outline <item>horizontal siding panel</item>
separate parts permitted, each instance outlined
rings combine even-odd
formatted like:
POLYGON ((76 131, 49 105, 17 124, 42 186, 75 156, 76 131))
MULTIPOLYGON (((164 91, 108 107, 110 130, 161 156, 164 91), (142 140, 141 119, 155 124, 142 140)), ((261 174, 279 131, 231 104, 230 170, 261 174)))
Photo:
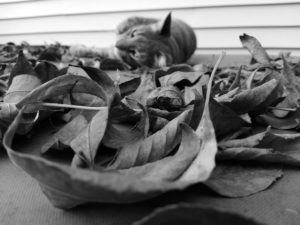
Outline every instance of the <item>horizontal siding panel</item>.
POLYGON ((264 47, 273 48, 295 48, 300 47, 300 40, 299 42, 300 34, 300 27, 291 27, 293 28, 285 27, 279 28, 248 28, 216 29, 212 29, 208 30, 206 29, 196 30, 198 43, 198 47, 234 47, 238 47, 241 45, 239 39, 239 35, 246 33, 249 35, 254 36, 261 42, 264 47))
POLYGON ((0 0, 0 5, 3 4, 19 3, 22 3, 32 1, 40 1, 38 0, 0 0))
MULTIPOLYGON (((264 47, 271 48, 299 48, 300 46, 299 41, 300 27, 286 27, 282 28, 247 28, 213 29, 195 29, 198 42, 198 48, 236 48, 241 46, 239 39, 239 35, 246 33, 255 37, 261 42, 264 47)), ((27 41, 31 44, 44 44, 44 42, 52 43, 58 41, 64 44, 86 44, 90 46, 106 47, 115 44, 115 32, 102 32, 94 31, 78 32, 72 32, 50 33, 37 33, 31 34, 9 35, 0 35, 0 43, 4 43, 9 41, 13 41, 17 43, 24 40, 27 41)))
POLYGON ((124 1, 116 0, 105 1, 91 0, 88 1, 84 0, 42 0, 38 1, 19 2, 8 4, 0 4, 0 11, 1 9, 0 19, 17 18, 58 15, 62 15, 84 13, 103 13, 112 12, 129 11, 150 10, 173 9, 179 8, 210 7, 221 7, 245 5, 249 5, 292 4, 299 3, 299 0, 251 0, 217 0, 213 1, 207 0, 188 0, 184 1, 180 0, 153 0, 149 1, 143 0, 128 0, 124 1))
MULTIPOLYGON (((300 26, 300 18, 299 14, 300 10, 300 4, 292 6, 288 5, 282 5, 241 7, 213 8, 205 9, 201 8, 191 9, 178 9, 172 11, 174 17, 180 18, 185 21, 193 27, 197 28, 236 27, 251 27, 255 26, 259 27, 288 26, 300 26)), ((126 12, 103 14, 91 14, 66 16, 48 17, 22 19, 6 20, 0 20, 1 34, 8 34, 44 32, 82 31, 96 30, 99 31, 111 31, 123 20, 128 17, 133 15, 158 18, 162 18, 170 11, 166 10, 161 11, 141 12, 131 13, 133 12, 126 12)))
MULTIPOLYGON (((203 55, 203 54, 212 56, 216 57, 216 61, 223 50, 224 51, 225 51, 228 57, 231 55, 241 55, 239 56, 245 55, 251 58, 249 53, 246 49, 242 48, 198 48, 195 55, 203 55)), ((265 48, 268 54, 272 56, 279 56, 280 53, 285 52, 290 52, 291 54, 291 56, 295 56, 299 57, 300 55, 300 48, 296 49, 295 48, 291 49, 286 48, 282 49, 276 48, 265 48)))
POLYGON ((48 33, 38 34, 40 33, 32 34, 9 35, 0 36, 0 43, 5 43, 10 41, 12 42, 19 43, 22 41, 27 41, 33 45, 38 45, 48 43, 48 44, 53 43, 57 41, 63 44, 69 45, 72 44, 85 44, 89 46, 107 47, 115 43, 115 34, 112 32, 85 32, 81 33, 71 32, 69 33, 48 33))

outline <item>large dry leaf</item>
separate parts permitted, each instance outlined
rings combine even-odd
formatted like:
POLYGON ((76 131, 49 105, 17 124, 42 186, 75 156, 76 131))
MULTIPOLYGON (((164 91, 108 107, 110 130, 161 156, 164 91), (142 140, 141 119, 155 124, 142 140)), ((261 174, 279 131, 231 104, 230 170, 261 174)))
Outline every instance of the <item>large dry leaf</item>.
POLYGON ((230 197, 243 197, 251 195, 264 190, 268 188, 272 184, 283 175, 282 169, 257 165, 249 165, 244 163, 243 165, 232 164, 218 164, 211 176, 209 180, 205 182, 207 186, 219 194, 223 196, 230 197))
POLYGON ((252 113, 257 114, 262 113, 267 110, 267 107, 276 102, 282 97, 282 87, 278 81, 273 79, 259 86, 252 89, 243 91, 233 97, 230 101, 221 102, 225 105, 229 107, 234 111, 239 114, 252 113))
POLYGON ((181 203, 176 205, 171 205, 156 209, 154 212, 138 221, 132 225, 167 225, 174 224, 197 225, 231 225, 235 224, 246 225, 258 225, 260 224, 251 219, 244 216, 223 210, 211 208, 204 205, 198 204, 186 204, 181 203))
POLYGON ((218 158, 219 159, 249 160, 273 163, 279 163, 298 166, 300 165, 300 134, 297 133, 293 134, 276 134, 269 131, 271 130, 267 130, 267 131, 259 133, 249 137, 243 139, 229 140, 218 144, 224 150, 219 151, 218 158))
MULTIPOLYGON (((205 156, 211 156, 216 149, 206 148, 210 146, 216 146, 213 130, 212 125, 203 131, 202 137, 208 137, 212 138, 199 141, 200 137, 191 129, 185 124, 183 129, 184 135, 180 149, 175 155, 140 167, 135 167, 127 170, 115 171, 109 170, 91 171, 82 169, 74 168, 46 160, 38 156, 12 150, 11 146, 13 138, 23 113, 21 111, 7 131, 3 142, 11 160, 22 168, 33 177, 39 181, 44 193, 50 200, 54 206, 61 208, 70 208, 88 202, 109 202, 122 203, 139 201, 153 197, 161 193, 171 190, 182 189, 195 183, 203 181, 209 176, 211 167, 206 168, 207 164, 213 165, 209 162, 214 161, 214 158, 198 159, 197 154, 205 156), (150 174, 148 169, 143 169, 143 167, 148 167, 152 168, 152 174, 150 174), (144 173, 139 171, 147 171, 147 180, 144 173), (163 174, 161 170, 163 166, 165 169, 163 174), (164 167, 168 164, 170 167, 164 167), (199 145, 203 146, 199 149, 199 145), (160 177, 156 176, 160 173, 160 177)), ((202 124, 206 126, 208 122, 202 124)))
POLYGON ((265 50, 260 43, 255 37, 248 35, 244 33, 243 35, 239 36, 240 40, 242 43, 243 47, 247 49, 251 54, 254 59, 259 63, 267 65, 270 65, 270 59, 268 55, 265 50))

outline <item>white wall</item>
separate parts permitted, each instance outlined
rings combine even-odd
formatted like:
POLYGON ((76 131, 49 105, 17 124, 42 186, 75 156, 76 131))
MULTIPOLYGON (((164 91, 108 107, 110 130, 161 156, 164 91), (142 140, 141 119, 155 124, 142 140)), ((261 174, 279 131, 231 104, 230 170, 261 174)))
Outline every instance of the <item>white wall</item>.
POLYGON ((204 53, 214 53, 224 49, 228 52, 234 54, 247 53, 241 47, 238 35, 245 33, 257 37, 271 54, 284 50, 292 51, 293 55, 300 55, 300 1, 291 0, 185 0, 67 0, 0 0, 0 43, 11 41, 18 43, 25 40, 32 44, 41 44, 58 41, 64 44, 74 44, 78 43, 90 46, 105 47, 114 44, 114 29, 119 22, 129 16, 134 15, 162 18, 171 10, 174 17, 181 18, 195 28, 198 40, 198 48, 204 53))

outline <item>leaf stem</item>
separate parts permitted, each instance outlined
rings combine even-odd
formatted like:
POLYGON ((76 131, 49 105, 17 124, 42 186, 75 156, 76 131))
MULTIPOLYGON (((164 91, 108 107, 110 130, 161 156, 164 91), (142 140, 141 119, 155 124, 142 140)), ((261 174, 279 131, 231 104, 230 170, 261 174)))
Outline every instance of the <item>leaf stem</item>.
POLYGON ((5 73, 7 74, 0 75, 0 79, 7 78, 10 76, 10 73, 5 73))
POLYGON ((226 54, 225 51, 222 51, 222 53, 219 57, 214 67, 209 80, 207 87, 206 98, 205 103, 205 107, 208 107, 209 103, 210 96, 212 87, 212 83, 217 69, 218 68, 220 63, 221 63, 221 61, 226 54))
POLYGON ((50 103, 44 102, 40 104, 39 105, 47 107, 51 107, 66 108, 76 109, 91 110, 96 110, 94 111, 102 110, 107 108, 107 106, 99 107, 84 106, 78 105, 63 104, 57 103, 50 103))
POLYGON ((267 108, 271 109, 280 110, 284 111, 293 112, 297 111, 297 108, 289 108, 275 107, 271 107, 271 106, 267 108))
MULTIPOLYGON (((43 102, 38 105, 42 106, 47 107, 64 108, 77 109, 97 111, 106 109, 107 107, 108 106, 97 107, 85 106, 77 105, 67 104, 53 103, 43 102)), ((139 109, 132 109, 137 112, 141 112, 143 110, 139 109)))

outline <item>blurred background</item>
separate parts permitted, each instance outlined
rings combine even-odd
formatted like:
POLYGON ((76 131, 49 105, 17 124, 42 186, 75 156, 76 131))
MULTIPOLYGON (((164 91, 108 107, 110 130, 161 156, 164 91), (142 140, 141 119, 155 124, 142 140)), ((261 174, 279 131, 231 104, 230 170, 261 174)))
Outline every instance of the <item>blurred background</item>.
POLYGON ((198 48, 202 53, 209 54, 219 53, 222 48, 229 54, 246 54, 246 50, 242 49, 239 39, 239 35, 246 33, 257 38, 266 48, 270 54, 276 54, 281 51, 291 51, 293 56, 300 56, 300 1, 293 0, 168 0, 94 0, 0 0, 0 44, 11 42, 18 44, 25 40, 32 45, 41 45, 59 42, 64 45, 77 44, 83 44, 87 46, 106 47, 114 44, 115 37, 114 30, 118 23, 130 16, 135 15, 150 17, 164 18, 171 10, 173 17, 181 18, 193 27, 197 33, 198 43, 198 48))

